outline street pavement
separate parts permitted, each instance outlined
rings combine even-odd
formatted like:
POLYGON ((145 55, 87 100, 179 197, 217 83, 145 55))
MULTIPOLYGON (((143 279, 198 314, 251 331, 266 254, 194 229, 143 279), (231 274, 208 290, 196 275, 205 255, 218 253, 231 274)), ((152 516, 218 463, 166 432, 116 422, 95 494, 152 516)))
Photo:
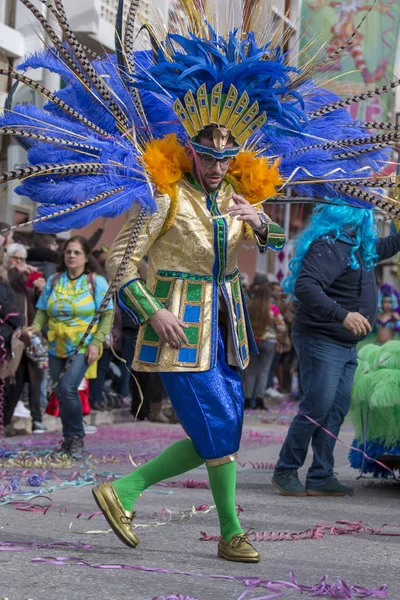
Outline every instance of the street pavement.
MULTIPOLYGON (((400 600, 399 568, 400 564, 399 537, 378 535, 370 533, 385 524, 393 524, 381 533, 400 534, 394 524, 399 523, 400 487, 395 481, 383 482, 366 479, 357 480, 357 473, 348 467, 346 446, 337 444, 336 467, 340 480, 355 487, 357 492, 353 498, 287 498, 277 495, 271 484, 271 463, 275 463, 291 414, 274 412, 247 414, 239 466, 237 499, 243 529, 254 528, 263 540, 255 543, 263 557, 257 565, 226 562, 216 557, 216 541, 201 541, 200 537, 218 536, 218 523, 210 490, 206 489, 207 473, 203 467, 169 481, 169 485, 156 486, 142 495, 137 504, 140 544, 136 549, 126 548, 108 528, 93 502, 90 481, 127 473, 132 469, 129 460, 130 451, 137 462, 143 462, 183 435, 180 426, 124 423, 100 428, 98 433, 87 437, 88 457, 80 464, 52 464, 45 458, 46 450, 55 445, 59 434, 53 433, 10 440, 0 446, 15 451, 0 458, 0 568, 0 598, 11 600, 150 600, 175 594, 178 599, 249 600, 265 598, 300 598, 300 590, 275 584, 272 590, 254 586, 257 580, 290 582, 292 572, 298 584, 312 587, 327 575, 331 584, 343 580, 350 586, 378 589, 386 583, 388 592, 369 596, 400 600), (336 536, 330 526, 316 530, 319 537, 310 540, 311 532, 319 525, 338 521, 363 522, 368 526, 358 535, 348 533, 350 525, 336 524, 336 536), (47 469, 52 473, 42 482, 27 479, 34 474, 44 476, 47 469), (284 534, 307 532, 304 539, 289 539, 284 534), (7 497, 10 482, 22 492, 7 497), (42 489, 43 497, 29 498, 37 487, 42 489), (7 546, 4 542, 14 542, 15 546, 7 546), (65 546, 53 545, 63 541, 65 546)), ((340 439, 349 444, 352 440, 351 425, 345 424, 340 439)), ((327 598, 368 597, 361 595, 331 595, 327 598)), ((301 598, 309 597, 305 590, 301 598)))

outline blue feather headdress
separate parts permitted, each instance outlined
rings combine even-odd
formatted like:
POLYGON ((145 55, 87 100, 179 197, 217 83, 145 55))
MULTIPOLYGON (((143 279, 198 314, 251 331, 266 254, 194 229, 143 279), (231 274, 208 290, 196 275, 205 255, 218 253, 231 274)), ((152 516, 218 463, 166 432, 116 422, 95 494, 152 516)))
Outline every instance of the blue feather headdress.
MULTIPOLYGON (((169 34, 158 52, 156 63, 151 68, 143 69, 138 66, 133 84, 139 88, 160 94, 168 98, 190 138, 194 141, 202 130, 210 125, 226 129, 228 135, 232 136, 236 143, 236 150, 226 150, 225 154, 237 153, 241 144, 258 131, 268 120, 277 119, 284 125, 300 130, 307 119, 302 109, 304 105, 302 97, 294 90, 290 89, 290 74, 298 70, 285 64, 284 57, 279 47, 273 49, 270 42, 262 46, 257 45, 254 33, 245 34, 240 41, 237 29, 230 33, 227 40, 218 35, 209 27, 210 39, 198 38, 192 34, 187 38, 181 35, 169 34)), ((213 149, 207 151, 221 157, 213 149)))
MULTIPOLYGON (((295 202, 286 191, 291 188, 308 201, 326 197, 339 198, 355 206, 378 207, 393 215, 400 215, 399 205, 382 192, 397 186, 396 182, 375 175, 387 161, 393 143, 400 141, 400 127, 384 123, 355 123, 344 107, 364 99, 363 93, 343 100, 312 82, 312 73, 319 65, 295 68, 289 64, 288 55, 272 42, 259 42, 256 33, 235 29, 226 36, 217 35, 192 5, 187 19, 176 19, 181 31, 158 39, 148 26, 144 26, 150 36, 152 51, 134 51, 133 44, 137 1, 132 1, 124 33, 122 29, 123 0, 119 0, 115 54, 94 55, 75 37, 61 9, 52 11, 63 32, 63 41, 38 10, 27 0, 20 0, 40 22, 53 46, 45 51, 30 57, 15 70, 0 70, 0 74, 7 75, 38 92, 48 100, 43 109, 27 104, 6 111, 0 122, 0 134, 15 136, 28 150, 28 165, 0 174, 0 182, 21 180, 16 191, 39 203, 38 216, 33 223, 36 231, 53 232, 86 226, 97 217, 115 217, 138 203, 148 212, 156 209, 155 190, 142 158, 150 144, 174 133, 182 144, 189 142, 197 153, 212 153, 218 159, 249 151, 266 162, 279 159, 283 184, 276 197, 264 199, 270 202, 295 202), (53 93, 25 74, 30 68, 45 68, 60 75, 66 86, 53 93), (202 143, 202 131, 211 130, 212 145, 202 143), (198 36, 189 32, 189 24, 200 23, 198 36)), ((368 92, 368 96, 382 94, 400 82, 368 92)))

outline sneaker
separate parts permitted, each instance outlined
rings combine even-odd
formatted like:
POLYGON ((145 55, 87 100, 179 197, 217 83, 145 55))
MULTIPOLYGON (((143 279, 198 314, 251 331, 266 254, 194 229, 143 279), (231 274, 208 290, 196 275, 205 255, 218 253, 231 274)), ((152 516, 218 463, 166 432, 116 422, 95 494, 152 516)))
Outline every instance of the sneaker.
POLYGON ((63 440, 60 446, 53 451, 53 454, 58 455, 68 455, 69 453, 70 446, 71 442, 71 440, 63 440))
POLYGON ((21 400, 19 400, 16 406, 14 411, 13 416, 17 417, 26 418, 31 418, 31 414, 30 412, 25 406, 21 400))
POLYGON ((82 457, 82 452, 84 449, 84 438, 75 436, 70 440, 69 441, 69 447, 68 454, 71 458, 75 458, 78 459, 82 457))
POLYGON ((86 435, 95 434, 97 431, 97 427, 92 425, 87 424, 85 421, 83 421, 83 425, 85 433, 86 435))
POLYGON ((124 408, 130 408, 132 404, 132 397, 130 396, 124 396, 126 397, 121 397, 121 407, 124 408))
POLYGON ((324 484, 320 486, 311 487, 307 487, 306 490, 307 495, 312 496, 335 496, 339 497, 344 496, 354 496, 354 490, 352 487, 346 486, 342 484, 334 477, 328 481, 324 484))
POLYGON ((35 434, 42 434, 48 431, 48 429, 46 425, 41 422, 35 421, 34 421, 32 425, 32 433, 35 434))
POLYGON ((287 469, 280 471, 275 471, 273 476, 272 481, 273 486, 277 489, 280 494, 286 496, 294 496, 303 497, 307 495, 307 491, 303 485, 299 480, 297 470, 293 469, 287 469))
POLYGON ((274 399, 281 399, 285 396, 284 395, 274 388, 269 388, 266 390, 266 394, 270 397, 274 399))
POLYGON ((92 411, 105 411, 105 405, 97 402, 93 402, 95 403, 92 403, 90 408, 91 408, 92 411))

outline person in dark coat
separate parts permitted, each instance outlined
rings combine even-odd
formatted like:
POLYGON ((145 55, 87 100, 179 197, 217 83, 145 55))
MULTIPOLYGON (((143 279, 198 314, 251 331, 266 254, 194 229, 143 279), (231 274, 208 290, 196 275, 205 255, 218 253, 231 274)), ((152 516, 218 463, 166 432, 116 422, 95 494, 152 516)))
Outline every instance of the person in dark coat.
POLYGON ((297 241, 296 254, 291 263, 291 275, 284 283, 284 291, 298 300, 293 327, 293 343, 298 356, 301 384, 301 396, 298 413, 292 422, 278 459, 272 482, 281 494, 299 496, 337 496, 352 495, 353 489, 340 483, 334 475, 334 450, 336 439, 350 406, 351 390, 357 365, 356 344, 370 332, 376 321, 378 308, 378 287, 374 269, 378 262, 389 258, 400 251, 400 233, 378 239, 372 210, 342 206, 323 205, 315 208, 310 223, 297 241), (304 464, 310 442, 313 450, 313 461, 307 475, 305 488, 299 480, 297 471, 304 464))

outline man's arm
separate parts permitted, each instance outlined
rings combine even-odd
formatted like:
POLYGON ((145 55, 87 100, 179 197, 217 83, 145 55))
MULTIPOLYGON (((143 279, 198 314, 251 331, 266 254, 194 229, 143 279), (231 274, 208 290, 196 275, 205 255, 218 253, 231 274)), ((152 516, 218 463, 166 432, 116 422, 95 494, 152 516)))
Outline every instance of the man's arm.
POLYGON ((396 254, 400 251, 400 231, 394 235, 392 235, 379 239, 377 243, 377 250, 379 261, 382 261, 390 258, 396 254))
MULTIPOLYGON (((168 196, 160 196, 157 200, 158 211, 144 219, 134 248, 129 258, 129 262, 121 280, 118 296, 118 301, 121 307, 128 313, 135 324, 145 323, 156 312, 165 307, 156 299, 141 279, 138 269, 139 263, 159 236, 168 215, 170 200, 168 196)), ((111 278, 114 278, 123 259, 126 248, 136 223, 140 208, 135 207, 134 211, 114 241, 107 256, 106 268, 111 278)))
POLYGON ((334 249, 334 243, 330 243, 325 240, 317 240, 308 251, 303 260, 301 270, 295 284, 294 294, 297 299, 307 307, 307 311, 316 315, 321 319, 325 321, 335 321, 343 323, 349 312, 327 295, 325 291, 343 272, 344 266, 338 257, 334 249))

